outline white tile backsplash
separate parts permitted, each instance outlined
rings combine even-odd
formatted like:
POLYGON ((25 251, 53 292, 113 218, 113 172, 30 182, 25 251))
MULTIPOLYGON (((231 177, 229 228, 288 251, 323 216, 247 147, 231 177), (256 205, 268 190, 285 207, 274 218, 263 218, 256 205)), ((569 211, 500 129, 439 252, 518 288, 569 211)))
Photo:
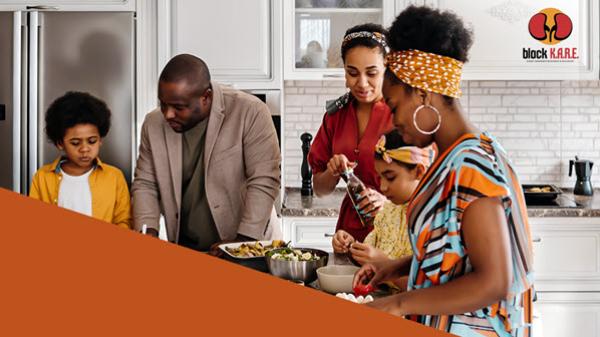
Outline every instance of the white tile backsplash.
MULTIPOLYGON (((568 177, 569 159, 574 159, 575 155, 595 162, 592 178, 593 185, 600 188, 600 81, 466 81, 462 83, 463 90, 462 105, 470 120, 482 130, 487 130, 497 137, 513 161, 523 183, 554 183, 564 187, 573 187, 575 177, 568 177)), ((323 118, 326 100, 336 98, 346 91, 344 81, 285 81, 284 134, 285 139, 284 158, 285 186, 301 187, 300 169, 302 158, 300 135, 305 132, 315 135, 323 118)))

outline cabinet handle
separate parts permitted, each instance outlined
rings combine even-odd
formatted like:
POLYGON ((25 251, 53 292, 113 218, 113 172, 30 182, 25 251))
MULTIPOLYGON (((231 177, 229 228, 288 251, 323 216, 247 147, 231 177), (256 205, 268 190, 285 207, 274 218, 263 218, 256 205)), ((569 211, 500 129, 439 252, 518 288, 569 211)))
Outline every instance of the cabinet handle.
POLYGON ((324 233, 324 237, 334 237, 334 234, 332 233, 324 233))
POLYGON ((38 5, 36 6, 26 6, 26 9, 29 10, 58 10, 59 8, 55 6, 38 5))
POLYGON ((534 237, 532 240, 532 242, 537 243, 541 242, 542 240, 542 238, 540 237, 534 237))
POLYGON ((342 78, 346 75, 342 74, 323 74, 323 78, 342 78))

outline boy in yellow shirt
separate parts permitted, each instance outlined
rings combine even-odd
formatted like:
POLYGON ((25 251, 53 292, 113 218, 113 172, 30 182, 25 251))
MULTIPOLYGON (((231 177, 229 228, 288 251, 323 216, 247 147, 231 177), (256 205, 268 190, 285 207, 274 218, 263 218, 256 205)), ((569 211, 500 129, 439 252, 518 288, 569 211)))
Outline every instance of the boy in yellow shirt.
POLYGON ((99 219, 126 228, 130 228, 131 220, 129 191, 123 174, 119 169, 100 161, 98 154, 103 139, 110 129, 110 111, 104 102, 87 93, 77 92, 69 92, 53 102, 45 113, 46 135, 64 154, 53 162, 42 167, 35 173, 30 191, 30 197, 99 219))

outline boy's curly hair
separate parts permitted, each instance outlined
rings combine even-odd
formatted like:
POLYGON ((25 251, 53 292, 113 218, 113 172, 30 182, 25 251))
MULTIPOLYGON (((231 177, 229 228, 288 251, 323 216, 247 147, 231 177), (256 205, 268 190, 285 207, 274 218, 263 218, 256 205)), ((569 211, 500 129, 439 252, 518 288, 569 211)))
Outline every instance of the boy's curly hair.
POLYGON ((47 136, 50 141, 56 145, 62 143, 66 130, 78 124, 90 124, 95 125, 98 129, 100 137, 104 138, 109 131, 110 127, 111 112, 105 103, 101 100, 87 93, 71 91, 55 100, 48 108, 45 115, 45 121, 46 125, 45 130, 47 136))

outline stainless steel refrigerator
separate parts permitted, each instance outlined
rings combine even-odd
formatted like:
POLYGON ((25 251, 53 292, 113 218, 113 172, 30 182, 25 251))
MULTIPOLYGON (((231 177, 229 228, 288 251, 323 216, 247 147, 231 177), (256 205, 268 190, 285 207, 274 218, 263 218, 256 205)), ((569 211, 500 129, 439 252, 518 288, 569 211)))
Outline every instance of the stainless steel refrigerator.
POLYGON ((135 150, 135 29, 133 12, 70 12, 34 11, 0 12, 0 187, 27 194, 33 175, 38 168, 53 161, 59 154, 53 144, 49 143, 44 131, 44 114, 51 102, 68 91, 80 91, 87 92, 105 101, 112 112, 112 125, 100 151, 100 159, 121 169, 130 183, 135 150))

